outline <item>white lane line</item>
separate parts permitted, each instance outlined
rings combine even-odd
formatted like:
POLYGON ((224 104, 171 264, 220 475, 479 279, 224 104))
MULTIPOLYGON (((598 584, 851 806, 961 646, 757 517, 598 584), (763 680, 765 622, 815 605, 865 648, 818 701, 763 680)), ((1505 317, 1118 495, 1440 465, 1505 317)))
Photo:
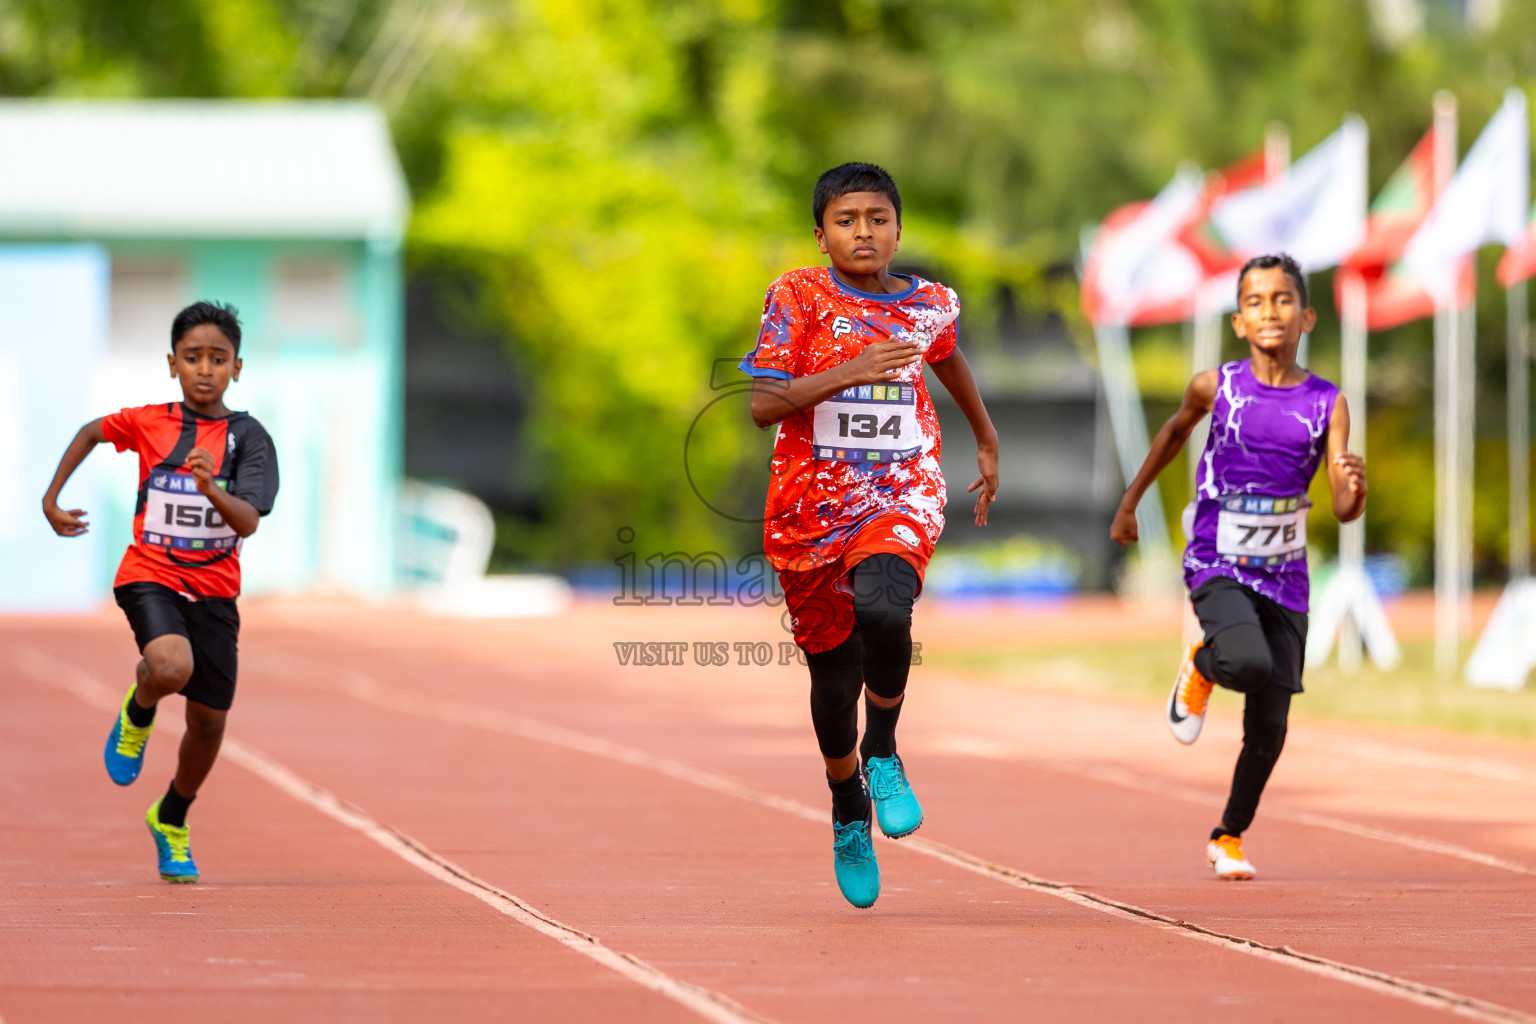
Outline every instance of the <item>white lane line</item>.
MULTIPOLYGON (((1172 798, 1208 807, 1220 807, 1220 798, 1194 788, 1154 779, 1109 766, 1059 761, 1035 761, 1012 745, 984 737, 960 733, 941 733, 916 739, 922 749, 985 759, 1024 763, 1051 771, 1172 798)), ((1536 875, 1536 868, 1452 843, 1399 831, 1364 825, 1327 815, 1266 804, 1265 817, 1302 824, 1445 856, 1519 874, 1536 875)))
MULTIPOLYGON (((898 848, 926 855, 965 871, 1023 889, 1058 898, 1092 910, 1356 986, 1379 994, 1485 1022, 1536 1024, 1536 1017, 1499 1005, 1377 971, 1220 932, 1020 871, 921 837, 911 836, 897 841, 881 840, 885 848, 898 848)), ((490 708, 420 694, 388 684, 355 670, 334 671, 309 661, 311 678, 334 679, 341 691, 359 701, 396 712, 502 734, 570 750, 651 771, 728 796, 773 809, 825 826, 829 818, 826 810, 762 790, 728 776, 554 724, 490 708)))
MULTIPOLYGON (((1525 875, 1536 875, 1536 868, 1441 840, 1361 824, 1327 815, 1282 807, 1271 807, 1265 811, 1266 817, 1312 826, 1418 850, 1452 857, 1485 866, 1525 875)), ((1219 806, 1219 802, 1199 791, 1140 777, 1132 773, 1102 766, 1060 766, 1052 764, 1050 768, 1122 786, 1212 806, 1219 806)))
MULTIPOLYGON (((345 802, 326 789, 308 781, 253 747, 226 737, 220 754, 334 821, 361 834, 432 877, 478 899, 499 912, 619 974, 642 987, 674 1001, 714 1024, 773 1024, 772 1020, 750 1011, 723 994, 674 978, 633 955, 610 949, 596 937, 561 922, 523 900, 479 878, 414 839, 375 820, 362 809, 345 802)), ((34 679, 54 684, 107 713, 119 708, 120 698, 103 682, 82 669, 27 646, 17 646, 13 662, 34 679)))
POLYGON ((1466 775, 1490 781, 1508 782, 1536 787, 1536 770, 1481 758, 1435 752, 1409 747, 1403 747, 1366 739, 1326 740, 1321 737, 1315 737, 1307 741, 1309 745, 1319 746, 1333 754, 1356 757, 1390 764, 1466 775))

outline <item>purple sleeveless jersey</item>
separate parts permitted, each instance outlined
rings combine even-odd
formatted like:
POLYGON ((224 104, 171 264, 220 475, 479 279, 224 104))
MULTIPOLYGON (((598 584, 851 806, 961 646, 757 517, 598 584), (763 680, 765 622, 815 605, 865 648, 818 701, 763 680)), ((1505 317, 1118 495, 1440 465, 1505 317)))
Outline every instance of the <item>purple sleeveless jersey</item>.
POLYGON ((1209 437, 1197 470, 1192 525, 1186 509, 1185 530, 1188 540, 1183 561, 1186 583, 1191 591, 1215 576, 1229 577, 1288 608, 1306 613, 1310 602, 1305 546, 1306 491, 1325 453, 1328 428, 1339 389, 1316 374, 1295 387, 1273 387, 1256 380, 1247 359, 1221 365, 1209 437))

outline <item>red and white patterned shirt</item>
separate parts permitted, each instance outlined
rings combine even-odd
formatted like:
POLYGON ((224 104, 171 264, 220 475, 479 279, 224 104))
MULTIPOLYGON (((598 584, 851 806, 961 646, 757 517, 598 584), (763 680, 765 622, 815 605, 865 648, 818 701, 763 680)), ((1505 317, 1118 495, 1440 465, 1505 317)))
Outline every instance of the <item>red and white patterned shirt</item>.
MULTIPOLYGON (((936 541, 944 526, 945 484, 940 468, 941 441, 938 420, 918 362, 900 369, 891 384, 853 387, 804 413, 791 414, 779 424, 765 509, 764 551, 777 570, 806 570, 838 560, 849 540, 873 517, 896 511, 922 525, 930 544, 936 541)), ((756 347, 741 360, 740 369, 753 376, 789 379, 823 372, 855 358, 870 343, 889 339, 914 341, 925 347, 924 361, 935 364, 955 353, 959 304, 953 289, 912 276, 910 286, 899 293, 878 294, 859 291, 839 281, 828 267, 796 269, 778 278, 768 289, 756 347)))

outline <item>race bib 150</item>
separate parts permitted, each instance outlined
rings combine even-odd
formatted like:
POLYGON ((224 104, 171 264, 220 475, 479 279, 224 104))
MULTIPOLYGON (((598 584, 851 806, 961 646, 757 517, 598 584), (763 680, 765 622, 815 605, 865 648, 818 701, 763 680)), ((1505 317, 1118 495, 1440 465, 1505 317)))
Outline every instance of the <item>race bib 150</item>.
POLYGON ((1310 503, 1305 495, 1278 498, 1258 495, 1232 494, 1221 496, 1217 535, 1217 551, 1222 558, 1241 566, 1271 566, 1285 563, 1306 556, 1306 518, 1310 503))
MULTIPOLYGON (((148 544, 181 550, 204 551, 219 551, 233 548, 239 539, 208 499, 197 490, 195 478, 189 473, 155 470, 149 477, 143 525, 143 541, 148 544)), ((228 490, 228 480, 216 479, 217 487, 228 490)))
POLYGON ((814 450, 817 459, 850 462, 893 462, 910 458, 922 452, 923 438, 917 421, 915 388, 912 384, 893 384, 884 385, 858 385, 835 395, 816 406, 814 424, 814 450))

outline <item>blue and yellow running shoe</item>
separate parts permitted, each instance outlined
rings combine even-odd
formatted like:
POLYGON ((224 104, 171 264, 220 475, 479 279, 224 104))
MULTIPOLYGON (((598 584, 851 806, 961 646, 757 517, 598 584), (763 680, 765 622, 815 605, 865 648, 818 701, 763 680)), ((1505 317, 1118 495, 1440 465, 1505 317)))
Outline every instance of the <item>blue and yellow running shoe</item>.
POLYGON ((121 786, 129 785, 136 780, 141 771, 145 746, 153 728, 153 722, 142 728, 133 725, 127 714, 128 701, 132 699, 134 688, 130 688, 107 740, 104 753, 105 766, 112 781, 121 786))
POLYGON ((911 834, 922 825, 923 811, 908 781, 899 754, 884 758, 874 757, 865 760, 864 766, 875 811, 881 830, 887 837, 898 838, 911 834))
POLYGON ((196 883, 199 877, 198 870, 191 856, 189 846, 190 826, 173 826, 160 821, 158 815, 162 799, 156 800, 146 813, 146 822, 154 838, 157 848, 160 878, 169 883, 196 883))
POLYGON ((872 845, 869 820, 845 824, 837 823, 834 816, 834 866, 837 883, 844 897, 855 907, 868 908, 875 903, 880 891, 880 873, 872 845))

